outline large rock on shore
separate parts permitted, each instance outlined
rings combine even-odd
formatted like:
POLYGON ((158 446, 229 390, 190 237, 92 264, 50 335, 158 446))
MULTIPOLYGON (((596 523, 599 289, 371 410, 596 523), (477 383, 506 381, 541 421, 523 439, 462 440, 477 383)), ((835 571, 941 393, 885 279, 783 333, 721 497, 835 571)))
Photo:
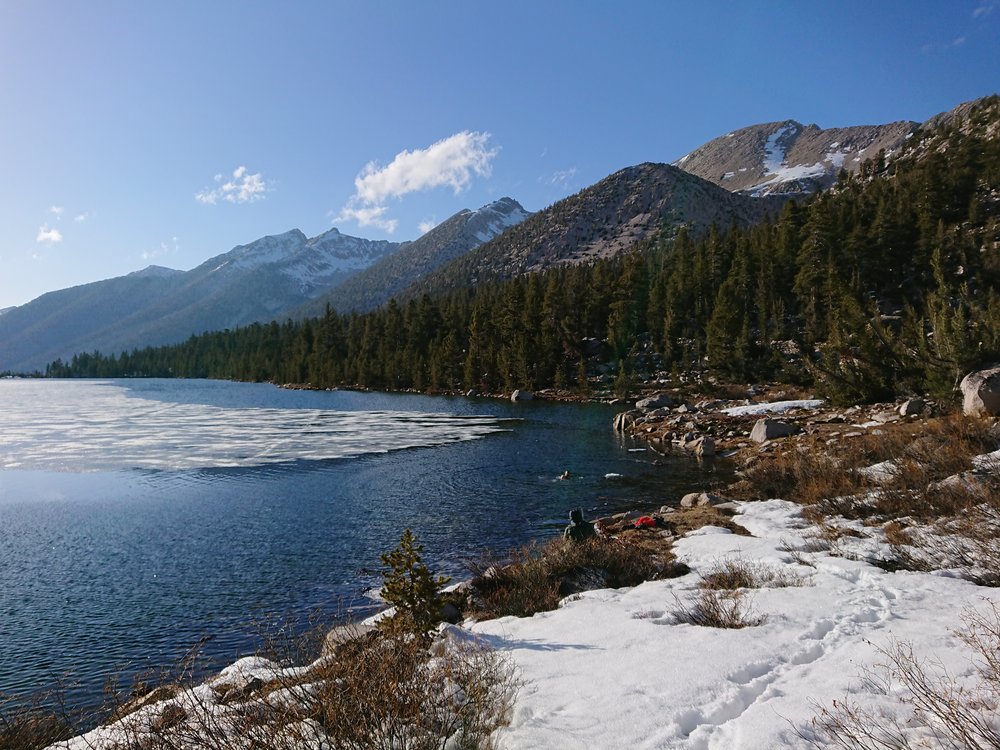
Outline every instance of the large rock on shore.
POLYGON ((963 396, 963 410, 966 415, 973 416, 995 416, 1000 415, 1000 365, 986 369, 972 372, 963 379, 960 385, 963 396))
POLYGON ((614 430, 618 432, 625 432, 635 424, 637 417, 642 416, 642 412, 638 410, 632 410, 619 413, 614 417, 613 424, 614 430))
POLYGON ((795 425, 767 418, 762 418, 755 423, 750 434, 750 439, 759 443, 763 443, 769 440, 787 436, 798 432, 799 428, 795 425))
POLYGON ((706 506, 717 506, 728 502, 726 498, 710 492, 691 492, 682 497, 679 504, 681 508, 690 508, 706 506))
POLYGON ((642 399, 636 402, 636 408, 643 411, 649 411, 660 408, 672 406, 673 400, 669 395, 662 393, 655 394, 657 395, 642 399))
POLYGON ((513 391, 511 398, 511 402, 527 401, 531 401, 535 399, 535 395, 530 391, 518 389, 513 391))

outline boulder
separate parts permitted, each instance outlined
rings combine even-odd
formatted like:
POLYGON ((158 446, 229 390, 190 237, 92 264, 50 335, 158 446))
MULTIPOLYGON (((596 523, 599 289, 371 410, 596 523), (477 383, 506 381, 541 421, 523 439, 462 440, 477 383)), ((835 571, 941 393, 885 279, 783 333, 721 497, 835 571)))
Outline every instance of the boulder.
POLYGON ((476 397, 480 394, 478 392, 475 388, 471 388, 473 389, 469 389, 466 393, 465 396, 469 398, 476 397))
POLYGON ((643 411, 648 411, 670 406, 674 403, 672 399, 669 395, 662 393, 655 394, 657 395, 642 399, 636 402, 636 408, 643 411))
POLYGON ((453 624, 460 622, 462 619, 462 612, 453 602, 445 602, 442 606, 438 616, 445 622, 453 624))
POLYGON ((618 432, 624 432, 635 425, 637 418, 643 414, 637 410, 624 411, 614 416, 613 425, 614 430, 618 432))
POLYGON ((925 402, 919 398, 912 398, 904 402, 898 409, 899 415, 904 417, 918 415, 924 410, 925 402))
POLYGON ((966 415, 973 416, 995 416, 1000 415, 1000 365, 970 373, 961 381, 960 387, 963 394, 963 410, 966 415))
POLYGON ((750 434, 750 439, 758 443, 763 443, 769 440, 794 434, 799 432, 799 428, 795 425, 767 418, 761 418, 754 425, 750 434))
POLYGON ((706 506, 716 506, 728 502, 726 499, 714 493, 707 492, 693 493, 689 493, 682 497, 680 503, 680 507, 685 508, 690 508, 706 506))
POLYGON ((535 396, 532 392, 525 390, 518 389, 513 391, 511 398, 511 402, 530 401, 534 400, 535 396))
POLYGON ((714 441, 711 437, 703 436, 696 439, 686 446, 690 450, 694 452, 696 456, 701 457, 715 456, 715 446, 714 441))
POLYGON ((887 410, 874 413, 871 417, 873 421, 883 424, 897 420, 899 416, 899 412, 894 410, 887 410))
POLYGON ((321 652, 323 656, 332 655, 342 645, 368 637, 377 629, 376 625, 369 623, 360 623, 356 624, 335 627, 329 631, 325 637, 321 652))

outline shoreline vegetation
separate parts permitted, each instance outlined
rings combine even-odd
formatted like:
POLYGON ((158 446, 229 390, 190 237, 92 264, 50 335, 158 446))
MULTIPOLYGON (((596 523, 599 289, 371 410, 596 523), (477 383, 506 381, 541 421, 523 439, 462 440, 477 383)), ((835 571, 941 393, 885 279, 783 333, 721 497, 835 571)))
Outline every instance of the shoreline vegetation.
MULTIPOLYGON (((598 537, 576 545, 557 539, 481 560, 472 568, 470 579, 446 591, 423 567, 412 539, 407 562, 394 564, 409 574, 422 569, 423 593, 396 601, 403 613, 422 610, 421 627, 384 628, 392 615, 316 633, 263 656, 247 657, 205 681, 183 667, 166 680, 142 682, 118 693, 101 720, 106 726, 78 736, 82 719, 36 707, 0 716, 0 749, 69 748, 76 750, 127 750, 150 747, 249 747, 244 738, 257 736, 258 748, 322 748, 335 735, 343 747, 492 747, 492 736, 512 720, 524 682, 515 658, 495 641, 482 641, 477 625, 557 611, 589 591, 627 589, 646 582, 701 577, 695 599, 675 602, 671 621, 701 628, 739 629, 763 626, 768 616, 753 608, 753 590, 802 585, 816 553, 864 561, 891 573, 945 571, 983 587, 1000 586, 1000 542, 996 541, 1000 506, 1000 419, 964 416, 950 404, 924 400, 838 408, 785 385, 714 386, 706 393, 685 389, 651 393, 615 418, 615 427, 645 440, 655 451, 689 450, 694 461, 721 457, 738 465, 736 481, 725 487, 701 488, 667 506, 597 519, 598 537), (810 540, 789 550, 786 565, 734 557, 716 561, 712 571, 694 570, 676 554, 686 539, 714 530, 741 537, 755 534, 740 523, 749 505, 765 507, 776 496, 793 501, 810 540), (344 728, 344 712, 383 716, 368 728, 344 728), (361 669, 370 681, 352 682, 354 693, 325 689, 361 669), (371 696, 389 690, 400 699, 372 707, 371 696), (762 439, 759 423, 788 428, 762 439), (412 689, 418 683, 429 687, 418 695, 412 689), (392 664, 390 675, 374 666, 392 664)), ((855 747, 843 739, 858 731, 868 707, 818 704, 814 720, 800 728, 816 746, 855 747)), ((921 690, 953 689, 921 671, 918 657, 892 650, 890 666, 922 680, 921 690)), ((988 648, 1000 630, 989 630, 996 611, 972 615, 988 648)))

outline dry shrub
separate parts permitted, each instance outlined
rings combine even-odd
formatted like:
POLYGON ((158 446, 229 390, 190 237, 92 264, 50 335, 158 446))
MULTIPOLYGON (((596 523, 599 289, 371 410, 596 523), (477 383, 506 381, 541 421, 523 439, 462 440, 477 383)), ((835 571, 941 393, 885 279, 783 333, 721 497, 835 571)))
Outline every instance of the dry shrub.
POLYGON ((742 472, 745 481, 740 483, 740 499, 757 500, 780 497, 808 505, 829 497, 850 494, 857 485, 857 480, 842 468, 837 461, 820 451, 801 451, 786 448, 773 454, 765 454, 742 472))
MULTIPOLYGON (((738 484, 745 499, 786 498, 812 507, 808 516, 812 521, 829 515, 855 519, 893 519, 903 516, 930 519, 962 513, 983 499, 984 491, 949 478, 972 469, 971 457, 997 448, 996 430, 989 420, 952 415, 927 422, 917 434, 911 423, 888 424, 878 430, 839 444, 833 454, 826 445, 815 441, 762 455, 743 472, 744 481, 738 484), (888 461, 886 472, 880 477, 867 472, 867 467, 888 461)), ((994 487, 985 494, 1000 495, 1000 487, 994 487)))
POLYGON ((61 699, 61 691, 57 692, 34 695, 26 701, 10 696, 0 695, 0 750, 40 750, 56 742, 67 739, 73 735, 76 723, 69 715, 61 699))
POLYGON ((378 637, 369 640, 345 657, 336 659, 322 675, 322 685, 308 703, 305 718, 316 722, 337 748, 351 749, 442 748, 450 738, 456 737, 460 747, 481 747, 493 731, 506 723, 516 692, 516 680, 513 667, 508 658, 478 645, 468 644, 444 650, 440 656, 430 658, 417 640, 378 637))
POLYGON ((633 586, 644 581, 673 577, 687 572, 687 568, 675 564, 667 542, 646 532, 636 531, 617 538, 595 537, 574 545, 557 539, 545 545, 532 544, 517 550, 502 559, 488 555, 473 566, 472 597, 473 616, 486 619, 511 615, 520 617, 556 609, 563 598, 578 591, 597 588, 633 586))
POLYGON ((997 604, 991 602, 985 611, 966 610, 962 618, 966 628, 953 632, 971 651, 972 679, 964 682, 942 666, 915 654, 911 644, 898 641, 879 651, 884 661, 863 673, 864 684, 885 696, 902 693, 896 710, 874 710, 848 700, 834 701, 830 707, 821 707, 808 726, 799 731, 801 736, 815 747, 836 747, 854 750, 893 750, 917 747, 943 747, 976 750, 1000 747, 1000 729, 997 718, 1000 707, 1000 611, 997 604))
POLYGON ((745 589, 725 590, 703 588, 691 602, 684 604, 675 594, 676 606, 672 613, 677 624, 689 624, 698 626, 728 629, 737 629, 762 625, 766 622, 767 616, 754 611, 752 596, 745 589))
POLYGON ((507 723, 519 685, 512 659, 472 640, 442 639, 428 648, 424 640, 415 636, 392 637, 378 631, 364 633, 342 641, 333 652, 304 668, 274 668, 266 678, 234 676, 230 682, 186 683, 170 699, 137 707, 112 724, 84 737, 77 746, 93 750, 331 750, 434 750, 490 747, 490 734, 507 723))
POLYGON ((729 590, 802 586, 806 580, 796 573, 757 561, 738 559, 726 559, 718 563, 713 570, 703 576, 698 585, 704 589, 729 590))
POLYGON ((954 569, 960 571, 963 577, 979 585, 995 587, 1000 586, 1000 508, 995 501, 976 504, 957 516, 941 519, 924 526, 913 526, 901 532, 895 531, 894 524, 887 524, 884 528, 890 551, 890 561, 898 570, 927 571, 939 569, 954 569))

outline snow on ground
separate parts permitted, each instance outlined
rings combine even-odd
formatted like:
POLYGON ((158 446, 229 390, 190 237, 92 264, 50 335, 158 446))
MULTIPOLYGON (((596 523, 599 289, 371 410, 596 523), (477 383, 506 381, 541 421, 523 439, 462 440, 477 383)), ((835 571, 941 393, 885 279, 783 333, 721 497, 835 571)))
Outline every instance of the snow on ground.
POLYGON ((748 416, 787 412, 794 409, 817 409, 825 403, 822 399, 808 399, 804 400, 790 400, 746 405, 721 409, 719 412, 731 416, 748 416))
POLYGON ((474 631, 516 660, 524 683, 516 703, 511 726, 498 734, 500 748, 689 748, 729 750, 741 748, 799 748, 809 745, 802 735, 818 708, 846 698, 873 708, 898 708, 894 695, 876 694, 861 672, 884 658, 877 649, 890 647, 897 640, 911 642, 917 654, 938 660, 955 675, 970 675, 969 654, 952 634, 964 609, 983 605, 984 596, 1000 601, 1000 593, 958 579, 923 573, 888 573, 867 563, 818 553, 798 506, 780 499, 742 505, 736 520, 754 535, 746 538, 710 526, 677 542, 676 552, 694 571, 680 578, 643 584, 632 589, 592 591, 564 601, 559 610, 521 619, 509 617, 473 625, 474 631), (699 577, 727 558, 773 565, 801 576, 803 585, 754 591, 754 610, 768 618, 764 624, 739 630, 723 630, 676 623, 672 612, 697 596, 699 577))

